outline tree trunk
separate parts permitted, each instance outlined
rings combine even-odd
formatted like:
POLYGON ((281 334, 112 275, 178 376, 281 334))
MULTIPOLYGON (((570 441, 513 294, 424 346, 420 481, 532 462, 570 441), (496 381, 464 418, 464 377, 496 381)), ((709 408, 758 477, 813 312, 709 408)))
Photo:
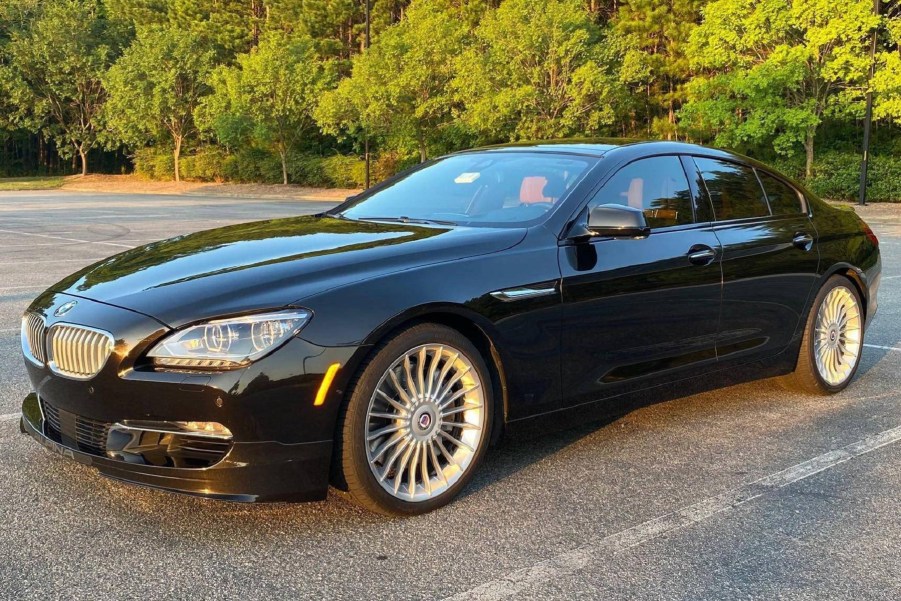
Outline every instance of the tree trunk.
POLYGON ((174 161, 174 174, 176 182, 180 182, 180 156, 182 141, 182 137, 178 135, 175 139, 175 145, 173 153, 174 161))
POLYGON ((279 154, 281 161, 282 170, 283 178, 283 185, 288 185, 289 181, 288 180, 288 176, 286 158, 286 150, 280 150, 279 154))
POLYGON ((426 162, 427 158, 427 152, 425 140, 423 135, 421 131, 418 137, 418 141, 420 157, 420 162, 422 163, 426 162))
POLYGON ((807 130, 804 144, 806 156, 805 163, 805 177, 809 179, 812 175, 812 171, 814 158, 814 145, 815 127, 811 126, 807 130))
POLYGON ((87 154, 83 145, 78 147, 78 150, 81 163, 81 176, 86 176, 88 172, 87 154))

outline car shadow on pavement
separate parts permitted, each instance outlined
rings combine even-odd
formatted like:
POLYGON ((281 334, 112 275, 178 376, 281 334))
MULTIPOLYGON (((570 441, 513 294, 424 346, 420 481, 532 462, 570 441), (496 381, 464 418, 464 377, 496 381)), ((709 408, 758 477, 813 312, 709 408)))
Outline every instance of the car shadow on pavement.
MULTIPOLYGON (((484 463, 461 497, 474 494, 487 487, 492 486, 528 467, 623 419, 633 412, 643 408, 676 400, 685 399, 717 389, 740 385, 761 378, 759 367, 750 367, 746 369, 739 369, 663 384, 638 392, 579 406, 573 409, 532 419, 504 437, 496 447, 489 450, 484 463)), ((774 377, 764 381, 764 385, 782 391, 774 377)))

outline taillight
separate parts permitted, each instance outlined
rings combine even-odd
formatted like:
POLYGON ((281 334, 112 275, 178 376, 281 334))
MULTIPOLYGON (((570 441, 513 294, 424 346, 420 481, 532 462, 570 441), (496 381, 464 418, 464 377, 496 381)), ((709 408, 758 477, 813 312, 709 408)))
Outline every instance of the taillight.
POLYGON ((879 247, 879 241, 877 237, 870 227, 864 222, 864 232, 866 237, 874 246, 879 247))

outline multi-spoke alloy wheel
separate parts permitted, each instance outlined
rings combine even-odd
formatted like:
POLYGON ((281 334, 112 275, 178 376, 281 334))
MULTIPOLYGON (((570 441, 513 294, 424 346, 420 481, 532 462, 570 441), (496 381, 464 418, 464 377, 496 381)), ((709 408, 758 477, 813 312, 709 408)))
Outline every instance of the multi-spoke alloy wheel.
POLYGON ((856 296, 846 286, 838 286, 831 289, 820 304, 817 314, 813 341, 814 345, 814 357, 819 375, 831 386, 839 386, 848 379, 857 363, 861 348, 862 336, 861 313, 856 296))
POLYGON ((449 502, 469 481, 485 453, 491 430, 493 411, 492 378, 483 357, 472 341, 457 331, 439 324, 423 323, 411 327, 379 345, 364 364, 354 382, 348 403, 342 413, 342 427, 339 438, 340 473, 336 474, 338 487, 345 487, 355 501, 369 509, 392 515, 411 515, 429 511, 449 502))
POLYGON ((422 501, 442 493, 455 483, 468 468, 484 433, 484 395, 483 384, 470 359, 461 351, 448 345, 426 344, 409 350, 396 360, 382 376, 370 400, 366 427, 367 458, 372 472, 384 489, 394 496, 407 501, 422 501))
POLYGON ((812 394, 835 393, 846 387, 853 377, 859 364, 863 344, 865 315, 864 308, 857 290, 849 279, 840 275, 833 275, 817 293, 806 321, 799 354, 794 372, 782 378, 781 382, 790 389, 812 394))

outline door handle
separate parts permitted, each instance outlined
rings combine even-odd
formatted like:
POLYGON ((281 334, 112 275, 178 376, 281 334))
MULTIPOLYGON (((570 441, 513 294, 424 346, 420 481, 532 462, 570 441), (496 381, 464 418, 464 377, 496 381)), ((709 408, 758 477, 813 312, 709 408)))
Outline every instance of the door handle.
POLYGON ((793 244, 798 248, 805 251, 809 251, 812 249, 814 240, 812 236, 804 232, 799 232, 795 234, 793 240, 793 244))
POLYGON ((691 264, 701 266, 708 265, 716 259, 716 251, 712 248, 708 246, 699 244, 691 247, 688 254, 688 259, 691 264))

